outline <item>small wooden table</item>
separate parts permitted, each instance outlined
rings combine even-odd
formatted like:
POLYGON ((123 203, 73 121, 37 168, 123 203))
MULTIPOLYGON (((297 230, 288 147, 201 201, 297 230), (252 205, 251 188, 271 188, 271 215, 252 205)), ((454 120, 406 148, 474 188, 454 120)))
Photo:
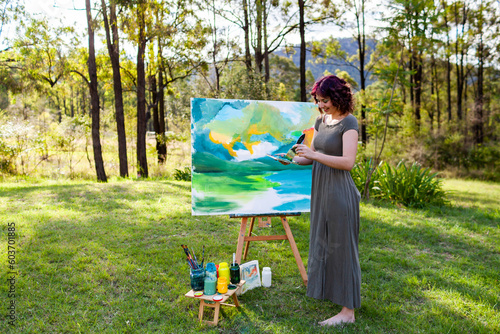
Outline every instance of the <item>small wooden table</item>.
POLYGON ((222 295, 222 300, 218 301, 213 301, 213 297, 219 294, 211 295, 203 295, 199 297, 194 297, 194 291, 192 290, 185 294, 186 297, 194 298, 200 300, 199 314, 198 317, 200 322, 205 322, 211 325, 217 325, 219 316, 220 309, 220 305, 228 306, 233 307, 239 307, 239 302, 236 295, 236 292, 239 291, 246 281, 242 280, 237 284, 237 288, 232 290, 228 290, 225 294, 220 294, 221 297, 222 295), (215 309, 214 314, 214 321, 203 320, 204 308, 206 307, 210 307, 215 309), (224 302, 230 297, 232 297, 234 304, 229 304, 224 302), (213 302, 215 304, 207 303, 209 301, 213 302))

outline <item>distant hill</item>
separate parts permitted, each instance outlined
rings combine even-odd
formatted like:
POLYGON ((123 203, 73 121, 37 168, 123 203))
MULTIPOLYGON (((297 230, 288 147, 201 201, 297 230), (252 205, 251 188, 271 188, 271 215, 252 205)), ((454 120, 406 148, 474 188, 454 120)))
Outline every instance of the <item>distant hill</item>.
MULTIPOLYGON (((311 71, 316 79, 322 76, 326 69, 331 73, 335 73, 336 69, 340 69, 342 71, 346 71, 359 85, 360 79, 359 72, 353 67, 346 65, 342 65, 336 66, 324 64, 318 64, 311 62, 312 58, 310 51, 307 51, 306 58, 306 68, 311 71)), ((350 55, 355 55, 358 51, 358 46, 356 41, 351 38, 340 38, 338 40, 342 49, 350 55)), ((369 61, 372 50, 376 47, 376 40, 367 40, 367 49, 369 49, 366 56, 366 61, 369 61)), ((299 68, 300 62, 300 46, 295 46, 296 53, 292 57, 294 64, 299 68)), ((275 51, 273 54, 280 56, 289 57, 284 50, 275 51)), ((368 76, 366 84, 367 86, 374 82, 368 74, 368 76)))

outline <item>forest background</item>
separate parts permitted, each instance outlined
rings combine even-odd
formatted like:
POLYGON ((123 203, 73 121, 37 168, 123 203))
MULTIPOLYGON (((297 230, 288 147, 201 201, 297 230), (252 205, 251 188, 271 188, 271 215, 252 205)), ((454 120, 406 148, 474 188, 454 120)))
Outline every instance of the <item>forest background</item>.
POLYGON ((312 101, 308 93, 313 82, 324 74, 334 73, 348 80, 356 91, 357 104, 355 114, 360 123, 360 146, 357 163, 369 163, 372 169, 382 160, 394 164, 400 161, 416 162, 445 175, 499 181, 500 148, 498 144, 500 108, 499 52, 500 48, 500 3, 495 0, 377 0, 297 0, 254 0, 170 1, 148 0, 51 1, 44 5, 53 9, 69 2, 72 6, 69 17, 54 18, 29 11, 29 1, 0 0, 2 23, 0 31, 0 173, 3 178, 13 175, 56 178, 81 178, 105 181, 110 177, 183 177, 190 165, 190 97, 302 101, 312 101))

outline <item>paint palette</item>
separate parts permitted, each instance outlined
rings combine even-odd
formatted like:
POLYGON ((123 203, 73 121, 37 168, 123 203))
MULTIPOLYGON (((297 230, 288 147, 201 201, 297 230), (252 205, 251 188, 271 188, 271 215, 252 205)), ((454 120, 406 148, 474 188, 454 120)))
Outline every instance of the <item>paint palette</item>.
POLYGON ((283 158, 280 156, 270 155, 266 155, 269 157, 277 161, 289 164, 294 164, 298 165, 298 163, 294 161, 291 161, 287 159, 283 158))

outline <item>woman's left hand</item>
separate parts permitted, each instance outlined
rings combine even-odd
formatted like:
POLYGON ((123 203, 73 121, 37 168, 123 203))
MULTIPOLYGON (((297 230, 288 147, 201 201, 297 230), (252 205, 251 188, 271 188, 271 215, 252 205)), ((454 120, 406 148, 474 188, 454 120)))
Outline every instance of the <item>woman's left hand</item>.
POLYGON ((314 156, 315 152, 309 147, 307 145, 301 144, 297 144, 293 146, 296 148, 295 150, 298 156, 301 157, 306 158, 310 160, 314 160, 314 156))

